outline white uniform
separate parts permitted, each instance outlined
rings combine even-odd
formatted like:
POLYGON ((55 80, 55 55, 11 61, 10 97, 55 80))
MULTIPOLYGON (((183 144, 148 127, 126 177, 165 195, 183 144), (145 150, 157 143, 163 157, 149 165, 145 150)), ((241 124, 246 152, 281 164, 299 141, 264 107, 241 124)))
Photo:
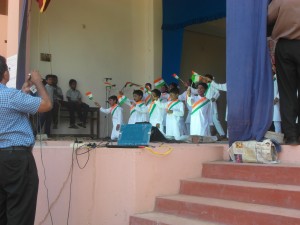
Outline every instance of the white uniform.
POLYGON ((106 109, 102 107, 101 106, 100 111, 107 114, 111 113, 112 117, 112 122, 113 126, 111 135, 111 139, 114 140, 118 139, 119 137, 120 126, 118 131, 117 129, 117 125, 121 126, 123 123, 123 109, 118 105, 114 105, 116 106, 111 107, 107 109, 106 109))
MULTIPOLYGON (((165 92, 166 93, 161 93, 161 94, 160 98, 162 103, 166 103, 170 100, 170 96, 169 93, 165 92)), ((167 114, 165 109, 163 112, 163 126, 166 127, 166 118, 167 114)))
MULTIPOLYGON (((281 122, 280 109, 280 105, 278 100, 278 102, 274 105, 273 116, 273 121, 275 129, 275 132, 280 133, 281 133, 281 122)), ((278 87, 276 73, 273 78, 274 86, 274 101, 276 97, 279 100, 279 97, 278 87)))
POLYGON ((213 85, 209 84, 208 83, 208 88, 205 94, 205 97, 210 100, 211 107, 210 108, 210 116, 212 117, 211 121, 212 119, 213 124, 215 127, 220 136, 224 136, 225 134, 221 124, 218 118, 218 112, 216 100, 218 99, 220 95, 219 90, 214 87, 213 85), (212 101, 213 98, 216 101, 212 101))
POLYGON ((183 102, 185 106, 186 106, 188 110, 187 115, 185 120, 183 116, 181 119, 180 122, 181 129, 180 127, 181 133, 181 135, 189 135, 190 133, 190 116, 191 110, 190 112, 191 107, 187 104, 186 100, 187 96, 187 91, 184 92, 178 96, 178 99, 183 102))
POLYGON ((191 120, 192 122, 190 126, 190 135, 205 136, 211 136, 210 131, 210 118, 211 120, 210 111, 210 102, 206 97, 196 96, 192 96, 187 98, 187 103, 191 106, 192 106, 191 120))
POLYGON ((129 119, 128 124, 135 124, 137 122, 147 122, 148 120, 148 109, 146 105, 145 105, 143 101, 140 101, 135 103, 136 105, 134 106, 127 102, 125 103, 130 106, 130 115, 129 119))
MULTIPOLYGON (((211 82, 211 87, 213 87, 217 89, 218 90, 224 91, 227 92, 227 85, 226 83, 222 84, 219 84, 214 81, 211 82)), ((225 121, 227 121, 228 111, 228 105, 226 108, 226 112, 225 121)))
POLYGON ((159 129, 164 135, 163 126, 163 115, 165 110, 159 107, 157 104, 160 100, 156 100, 158 101, 152 101, 148 106, 147 104, 149 115, 149 122, 153 125, 151 126, 157 127, 158 123, 159 125, 159 129))
POLYGON ((167 110, 171 110, 174 112, 171 114, 167 114, 166 119, 166 136, 169 137, 173 137, 177 140, 181 140, 180 129, 180 118, 184 116, 184 105, 181 101, 177 100, 173 101, 170 101, 166 103, 158 102, 157 101, 157 105, 161 108, 165 109, 167 112, 167 110))

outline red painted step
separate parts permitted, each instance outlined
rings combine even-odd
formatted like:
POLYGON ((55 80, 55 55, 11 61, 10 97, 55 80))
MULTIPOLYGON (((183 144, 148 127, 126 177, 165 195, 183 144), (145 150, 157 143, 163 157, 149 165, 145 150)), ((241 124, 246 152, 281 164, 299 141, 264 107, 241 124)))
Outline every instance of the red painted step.
POLYGON ((213 162, 211 163, 204 163, 202 171, 202 177, 209 178, 221 179, 232 180, 238 180, 255 182, 294 185, 300 185, 300 164, 258 164, 242 163, 220 162, 213 162))
POLYGON ((130 217, 130 225, 222 225, 219 223, 215 223, 204 221, 202 221, 191 219, 180 217, 173 215, 161 213, 153 212, 151 213, 139 214, 130 217))
POLYGON ((199 178, 195 179, 181 180, 180 190, 180 194, 190 195, 222 199, 259 204, 267 205, 290 208, 300 209, 300 187, 298 186, 264 183, 251 182, 231 180, 227 180, 204 178, 199 178))
POLYGON ((156 199, 155 211, 162 213, 172 214, 178 216, 186 218, 210 221, 223 224, 234 225, 296 225, 300 225, 300 210, 290 209, 254 204, 231 201, 219 199, 199 197, 184 195, 174 195, 176 196, 160 197, 156 199))

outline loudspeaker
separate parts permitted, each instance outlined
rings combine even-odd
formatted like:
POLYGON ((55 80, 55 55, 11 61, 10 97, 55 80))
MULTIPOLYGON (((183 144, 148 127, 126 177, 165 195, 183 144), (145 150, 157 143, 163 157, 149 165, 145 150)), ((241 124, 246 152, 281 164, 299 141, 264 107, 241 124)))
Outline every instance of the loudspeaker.
POLYGON ((152 142, 166 142, 168 141, 165 137, 160 131, 157 127, 152 126, 150 138, 151 143, 152 142))

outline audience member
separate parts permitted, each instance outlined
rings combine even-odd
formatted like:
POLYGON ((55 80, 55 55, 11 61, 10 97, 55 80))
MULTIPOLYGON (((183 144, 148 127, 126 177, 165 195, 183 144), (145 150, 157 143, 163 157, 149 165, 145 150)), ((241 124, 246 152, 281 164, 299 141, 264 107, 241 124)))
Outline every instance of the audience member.
POLYGON ((67 91, 66 95, 68 102, 67 104, 70 115, 70 124, 69 128, 78 129, 78 128, 75 124, 76 119, 75 116, 75 112, 77 112, 80 121, 81 122, 76 125, 86 128, 86 124, 87 114, 90 106, 82 102, 82 96, 79 90, 75 89, 77 88, 77 81, 73 79, 70 79, 69 83, 70 89, 67 91))

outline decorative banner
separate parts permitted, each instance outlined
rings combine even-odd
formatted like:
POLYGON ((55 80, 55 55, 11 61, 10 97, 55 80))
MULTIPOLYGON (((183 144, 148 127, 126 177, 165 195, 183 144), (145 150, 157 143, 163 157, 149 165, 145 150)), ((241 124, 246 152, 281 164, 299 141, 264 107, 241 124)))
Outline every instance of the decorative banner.
POLYGON ((119 105, 121 106, 127 101, 127 97, 123 95, 122 96, 118 96, 119 105))
POLYGON ((50 0, 35 0, 38 2, 40 10, 40 14, 41 13, 45 12, 50 2, 50 0))
POLYGON ((154 84, 156 88, 160 88, 166 84, 164 80, 161 78, 157 78, 159 79, 154 80, 154 84))
POLYGON ((88 100, 93 100, 93 97, 92 92, 86 92, 86 96, 90 99, 88 100))

